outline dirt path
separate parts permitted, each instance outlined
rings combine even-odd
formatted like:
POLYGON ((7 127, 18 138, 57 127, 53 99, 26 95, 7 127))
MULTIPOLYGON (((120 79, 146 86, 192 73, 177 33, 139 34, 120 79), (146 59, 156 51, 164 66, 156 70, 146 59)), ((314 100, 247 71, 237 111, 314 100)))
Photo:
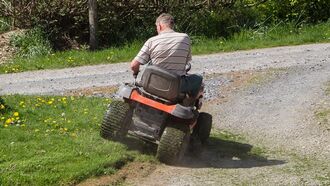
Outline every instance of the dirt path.
MULTIPOLYGON (((232 140, 223 141, 212 137, 209 144, 199 156, 188 154, 184 162, 178 166, 159 165, 151 170, 149 175, 137 176, 126 176, 122 185, 330 185, 330 121, 320 122, 315 113, 323 109, 329 109, 330 99, 326 92, 327 84, 330 80, 330 43, 289 47, 283 47, 245 51, 194 57, 193 66, 195 72, 203 73, 206 78, 207 101, 203 109, 213 114, 214 120, 214 131, 230 136, 232 140)), ((0 75, 0 94, 16 93, 27 94, 63 94, 76 89, 82 89, 97 90, 94 94, 103 96, 96 87, 113 87, 123 81, 131 81, 127 63, 112 65, 105 65, 59 70, 51 70, 16 74, 0 75)))

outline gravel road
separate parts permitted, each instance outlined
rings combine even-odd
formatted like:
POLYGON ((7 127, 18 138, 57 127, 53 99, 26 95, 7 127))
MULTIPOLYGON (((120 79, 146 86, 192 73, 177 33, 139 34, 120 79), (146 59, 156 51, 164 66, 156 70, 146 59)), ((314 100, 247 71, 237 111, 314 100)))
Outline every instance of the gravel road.
MULTIPOLYGON (((209 112, 214 116, 214 131, 227 132, 242 136, 243 142, 226 142, 213 139, 199 156, 188 155, 181 166, 172 166, 160 165, 147 176, 131 178, 126 180, 124 184, 133 185, 330 185, 330 122, 320 122, 315 114, 318 110, 329 109, 330 99, 325 90, 330 80, 330 43, 317 44, 252 50, 201 56, 194 56, 193 63, 193 72, 203 73, 206 78, 207 100, 203 110, 209 112), (240 149, 240 153, 223 153, 222 146, 240 149), (262 152, 257 156, 250 156, 249 151, 253 147, 257 147, 262 152)), ((51 70, 0 75, 0 95, 9 94, 63 94, 69 90, 96 87, 116 86, 122 82, 132 81, 127 63, 116 64, 82 67, 59 70, 51 70)))
MULTIPOLYGON (((67 69, 55 70, 49 70, 26 72, 15 74, 10 74, 0 75, 0 95, 7 94, 58 94, 69 90, 92 87, 107 86, 117 85, 123 82, 127 82, 132 81, 131 75, 128 69, 128 63, 92 66, 87 66, 67 69)), ((258 70, 270 68, 280 68, 307 64, 310 65, 329 62, 329 52, 330 54, 329 44, 317 44, 315 45, 304 45, 292 47, 283 47, 226 53, 201 56, 195 56, 193 59, 193 72, 209 74, 216 73, 224 73, 233 71, 250 70, 258 70)))

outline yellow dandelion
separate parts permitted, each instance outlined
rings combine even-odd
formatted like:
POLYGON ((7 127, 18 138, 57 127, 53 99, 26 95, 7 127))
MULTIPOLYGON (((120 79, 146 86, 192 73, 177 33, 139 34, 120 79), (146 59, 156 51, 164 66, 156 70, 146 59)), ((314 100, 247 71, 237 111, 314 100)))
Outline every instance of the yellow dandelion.
POLYGON ((20 116, 19 115, 19 113, 18 112, 14 112, 13 116, 14 115, 16 117, 20 116))
POLYGON ((12 119, 10 118, 8 118, 5 123, 7 124, 11 124, 12 123, 12 119))
POLYGON ((47 104, 51 105, 52 103, 53 105, 53 101, 48 101, 47 104))
POLYGON ((9 125, 5 124, 4 127, 7 128, 8 126, 9 125))
POLYGON ((3 120, 5 119, 5 117, 1 117, 0 119, 3 120))
POLYGON ((6 109, 4 108, 6 107, 2 104, 0 104, 0 110, 6 109))
POLYGON ((68 131, 68 129, 66 128, 64 128, 64 131, 68 131))

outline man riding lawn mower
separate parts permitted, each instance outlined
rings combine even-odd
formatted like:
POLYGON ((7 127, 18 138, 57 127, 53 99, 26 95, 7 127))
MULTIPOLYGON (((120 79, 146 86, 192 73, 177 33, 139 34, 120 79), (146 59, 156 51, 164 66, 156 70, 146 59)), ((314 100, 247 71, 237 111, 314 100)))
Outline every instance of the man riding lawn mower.
POLYGON ((206 142, 209 137, 212 123, 212 116, 206 113, 198 113, 202 105, 203 90, 202 77, 195 74, 188 75, 186 72, 190 70, 190 63, 191 57, 189 37, 185 34, 179 33, 173 31, 173 17, 168 14, 162 14, 157 18, 156 23, 158 35, 149 39, 144 45, 136 58, 132 61, 131 66, 135 80, 133 84, 126 84, 119 89, 118 94, 123 99, 112 101, 108 108, 101 126, 101 137, 113 140, 121 140, 128 134, 135 136, 145 141, 158 144, 157 153, 157 158, 162 162, 169 164, 177 163, 183 156, 190 142, 199 140, 202 144, 206 142), (142 75, 140 83, 136 81, 140 64, 151 64, 146 67, 142 75))

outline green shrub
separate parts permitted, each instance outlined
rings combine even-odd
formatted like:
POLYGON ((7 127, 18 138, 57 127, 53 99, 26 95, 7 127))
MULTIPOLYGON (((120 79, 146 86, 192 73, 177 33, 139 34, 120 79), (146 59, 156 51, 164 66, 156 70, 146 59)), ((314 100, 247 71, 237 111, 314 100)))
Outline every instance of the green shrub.
POLYGON ((10 25, 8 20, 6 18, 0 17, 0 33, 2 33, 9 30, 10 29, 10 25))
MULTIPOLYGON (((211 1, 198 0, 190 1, 162 1, 158 0, 152 1, 147 0, 135 1, 122 1, 98 0, 98 9, 97 13, 98 21, 98 34, 100 46, 116 46, 136 40, 144 40, 149 37, 156 34, 154 26, 155 19, 160 13, 167 12, 171 13, 176 19, 177 30, 181 32, 185 32, 190 35, 211 37, 223 37, 228 38, 243 29, 248 29, 261 24, 266 26, 276 23, 283 22, 310 23, 325 22, 330 16, 330 3, 326 0, 265 0, 211 1)), ((88 43, 89 37, 88 12, 87 0, 80 0, 76 1, 70 0, 26 0, 16 1, 2 0, 0 6, 0 17, 8 17, 15 26, 21 28, 29 28, 37 26, 41 26, 48 35, 53 46, 58 49, 76 48, 77 45, 88 43)))
POLYGON ((22 34, 19 34, 12 36, 11 41, 11 45, 17 48, 16 55, 19 57, 25 58, 29 58, 37 56, 46 55, 51 53, 52 49, 50 42, 47 40, 41 28, 34 28, 22 34))
POLYGON ((298 23, 301 22, 315 23, 318 22, 324 22, 328 20, 330 16, 330 4, 328 0, 269 0, 265 1, 257 0, 244 0, 251 4, 255 5, 254 10, 260 14, 259 21, 267 21, 268 23, 281 22, 279 21, 289 22, 294 21, 298 23))
MULTIPOLYGON (((220 1, 204 1, 200 0, 192 2, 174 1, 170 3, 163 1, 118 1, 100 0, 98 3, 98 34, 100 46, 116 46, 137 40, 143 40, 156 34, 154 23, 156 18, 160 13, 167 12, 172 13, 176 20, 177 30, 182 32, 186 32, 191 35, 198 35, 210 37, 219 36, 227 36, 237 31, 241 22, 248 22, 240 18, 250 19, 248 8, 242 8, 241 4, 237 4, 233 1, 220 1), (234 27, 231 25, 239 25, 234 27)), ((15 15, 11 15, 9 10, 7 16, 14 18, 16 26, 22 28, 28 28, 36 26, 42 26, 50 37, 52 43, 55 48, 64 49, 69 48, 76 43, 84 44, 88 42, 89 36, 88 11, 87 0, 81 0, 77 1, 69 0, 47 0, 33 1, 23 0, 13 6, 17 10, 15 15)))

